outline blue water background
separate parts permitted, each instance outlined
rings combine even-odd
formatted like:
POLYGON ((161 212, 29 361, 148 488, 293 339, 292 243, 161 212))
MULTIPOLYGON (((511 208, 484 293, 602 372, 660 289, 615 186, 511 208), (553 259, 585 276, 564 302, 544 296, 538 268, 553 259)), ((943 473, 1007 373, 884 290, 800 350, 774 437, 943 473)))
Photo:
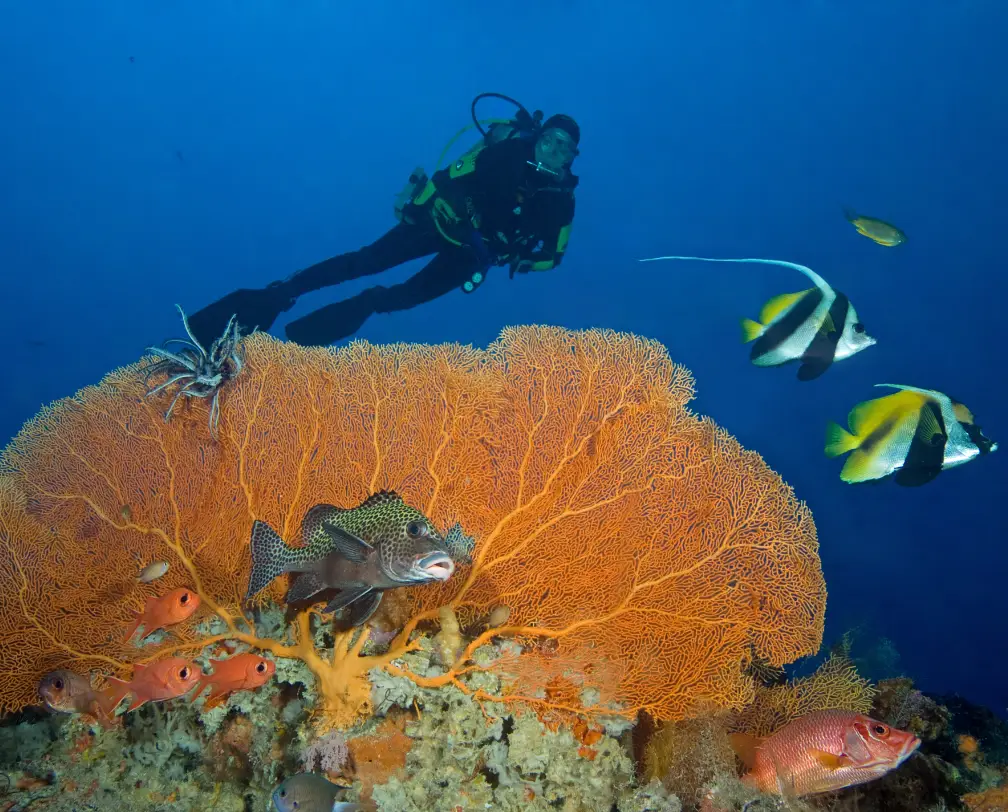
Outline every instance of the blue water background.
MULTIPOLYGON (((827 642, 853 624, 894 641, 904 669, 929 690, 961 692, 1004 713, 1006 706, 1006 450, 943 475, 927 488, 849 487, 822 453, 823 428, 886 381, 938 388, 968 403, 990 436, 1007 442, 1004 251, 1008 209, 1006 3, 976 0, 659 3, 561 2, 435 3, 243 2, 38 1, 0 7, 0 344, 4 351, 0 436, 5 441, 39 408, 138 358, 145 345, 179 333, 175 301, 192 311, 236 286, 259 285, 376 238, 392 225, 392 198, 417 163, 431 169, 446 140, 468 122, 470 98, 487 89, 513 94, 532 109, 569 112, 583 125, 577 212, 569 253, 560 270, 514 279, 499 271, 471 298, 456 292, 420 310, 373 318, 358 335, 373 341, 491 342, 503 325, 543 321, 571 328, 608 327, 659 339, 698 379, 697 406, 762 455, 815 511, 828 587, 827 642), (793 370, 751 367, 736 324, 772 295, 805 287, 795 272, 771 267, 638 264, 636 258, 666 253, 775 257, 808 264, 849 295, 878 345, 810 383, 797 383, 793 370), (910 235, 906 246, 887 250, 857 235, 840 213, 845 204, 896 223, 910 235)), ((353 284, 305 297, 286 319, 361 288, 353 284)), ((392 270, 381 282, 400 281, 420 265, 392 270)))

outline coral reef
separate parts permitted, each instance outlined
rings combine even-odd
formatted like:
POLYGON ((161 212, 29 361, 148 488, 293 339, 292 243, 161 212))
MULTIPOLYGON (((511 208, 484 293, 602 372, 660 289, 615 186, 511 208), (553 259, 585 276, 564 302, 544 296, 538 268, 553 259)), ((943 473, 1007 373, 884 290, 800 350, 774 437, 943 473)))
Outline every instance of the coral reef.
MULTIPOLYGON (((474 654, 493 638, 512 637, 522 644, 508 661, 494 664, 507 678, 500 697, 475 691, 476 700, 536 706, 543 718, 619 714, 631 721, 642 709, 661 719, 681 718, 699 698, 738 709, 753 699, 753 682, 738 667, 751 653, 777 666, 818 650, 826 597, 811 514, 774 472, 709 420, 688 412, 693 380, 657 343, 613 332, 524 327, 506 330, 492 347, 354 344, 338 350, 300 348, 256 333, 244 340, 244 369, 219 392, 219 437, 208 438, 206 399, 184 398, 166 424, 156 397, 148 398, 137 364, 115 371, 97 385, 42 410, 7 447, 0 463, 0 635, 6 654, 0 675, 0 710, 17 710, 34 701, 39 676, 58 666, 125 677, 133 666, 225 641, 272 656, 280 676, 290 661, 313 674, 313 721, 320 732, 354 725, 371 711, 370 673, 383 669, 432 689, 448 685, 467 692, 465 677, 483 669, 474 654), (404 624, 387 645, 365 649, 370 631, 332 633, 320 650, 318 609, 293 612, 280 630, 264 630, 260 616, 240 601, 249 573, 248 537, 253 520, 263 519, 293 543, 304 511, 320 502, 350 506, 381 488, 395 489, 445 529, 458 523, 475 540, 470 559, 444 587, 416 589, 404 602, 404 624), (503 604, 508 620, 471 638, 454 662, 437 674, 416 675, 404 659, 447 604, 464 627, 503 604), (184 585, 201 597, 200 614, 139 648, 125 643, 122 633, 145 598, 184 585), (166 576, 150 585, 136 582, 138 570, 153 559, 171 564, 166 576), (209 617, 215 630, 208 636, 198 630, 209 617)), ((280 579, 261 599, 277 598, 286 579, 280 579)))
MULTIPOLYGON (((785 683, 783 665, 819 649, 825 597, 812 518, 778 476, 711 422, 688 412, 693 380, 654 343, 609 332, 522 328, 509 330, 491 348, 352 345, 344 350, 305 350, 257 334, 245 339, 243 371, 219 391, 219 415, 208 398, 182 398, 167 423, 134 365, 41 412, 6 450, 0 465, 0 637, 7 655, 0 670, 0 721, 0 810, 166 809, 229 812, 268 808, 270 792, 284 777, 303 770, 321 771, 370 811, 540 810, 645 812, 855 809, 859 812, 999 808, 1008 727, 960 698, 929 698, 903 677, 871 685, 853 667, 849 637, 812 675, 785 683), (248 535, 253 519, 268 521, 292 544, 304 510, 322 501, 349 506, 381 488, 394 488, 448 532, 459 569, 448 584, 389 595, 368 628, 339 632, 318 609, 278 606, 284 578, 251 605, 241 603, 249 572, 248 535), (766 734, 803 713, 828 707, 868 711, 923 737, 922 751, 885 778, 835 794, 799 800, 762 797, 739 782, 727 730, 766 734), (105 729, 76 716, 42 714, 32 708, 39 676, 55 667, 124 678, 133 667, 181 652, 205 670, 210 660, 250 651, 262 652, 276 667, 275 677, 254 691, 238 690, 216 707, 193 697, 146 705, 105 729), (184 585, 202 599, 197 615, 132 646, 123 637, 144 599, 184 585), (166 576, 152 583, 138 583, 137 572, 153 559, 170 563, 166 576), (211 408, 217 437, 205 431, 211 408)), ((878 672, 894 668, 895 652, 884 642, 878 672)))
POLYGON ((812 711, 838 709, 869 713, 876 690, 865 679, 861 678, 851 661, 841 654, 832 653, 812 675, 778 685, 758 687, 752 703, 737 715, 731 729, 759 736, 766 736, 791 721, 812 711))
MULTIPOLYGON (((83 724, 79 716, 42 716, 0 729, 0 776, 7 775, 13 791, 7 795, 0 785, 0 810, 7 798, 22 806, 34 801, 43 809, 127 808, 131 810, 223 810, 266 809, 271 789, 287 775, 308 767, 322 768, 334 782, 348 787, 347 799, 359 800, 369 810, 470 812, 484 809, 589 812, 614 809, 624 812, 679 812, 680 802, 658 782, 638 783, 626 745, 625 726, 586 731, 552 730, 531 713, 509 703, 477 702, 473 693, 500 694, 501 679, 483 671, 462 676, 460 687, 420 688, 411 680, 379 672, 375 676, 374 716, 345 732, 313 739, 309 705, 303 701, 305 685, 284 683, 230 698, 226 706, 203 712, 200 705, 176 700, 128 714, 121 727, 108 731, 83 724)), ((425 636, 404 663, 416 674, 437 674, 440 670, 433 640, 425 636)), ((507 657, 507 650, 486 646, 479 655, 483 662, 507 657)))
POLYGON ((715 712, 694 718, 665 724, 651 737, 644 750, 643 773, 645 780, 659 779, 667 789, 682 800, 687 809, 695 809, 701 804, 710 787, 722 776, 735 774, 735 756, 730 744, 727 731, 729 721, 725 714, 715 712))
POLYGON ((877 686, 877 693, 873 705, 873 711, 876 717, 896 727, 909 730, 921 738, 923 742, 930 742, 950 732, 951 714, 947 709, 914 687, 913 681, 909 678, 901 677, 881 681, 877 686))

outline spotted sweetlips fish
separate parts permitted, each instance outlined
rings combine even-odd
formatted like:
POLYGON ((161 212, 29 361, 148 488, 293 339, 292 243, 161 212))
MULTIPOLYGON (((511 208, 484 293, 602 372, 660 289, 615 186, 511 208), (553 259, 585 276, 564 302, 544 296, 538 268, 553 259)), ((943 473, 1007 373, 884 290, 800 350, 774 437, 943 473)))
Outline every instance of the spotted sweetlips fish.
POLYGON ((445 540, 423 513, 407 504, 394 491, 383 491, 371 495, 356 507, 347 509, 319 503, 308 510, 302 521, 302 546, 291 547, 266 523, 257 520, 253 525, 250 544, 253 564, 246 599, 251 598, 283 573, 301 573, 285 595, 288 603, 310 599, 327 588, 340 591, 325 607, 325 613, 346 610, 342 625, 350 627, 362 625, 377 610, 385 590, 437 581, 446 581, 454 573, 455 565, 447 549, 445 540))

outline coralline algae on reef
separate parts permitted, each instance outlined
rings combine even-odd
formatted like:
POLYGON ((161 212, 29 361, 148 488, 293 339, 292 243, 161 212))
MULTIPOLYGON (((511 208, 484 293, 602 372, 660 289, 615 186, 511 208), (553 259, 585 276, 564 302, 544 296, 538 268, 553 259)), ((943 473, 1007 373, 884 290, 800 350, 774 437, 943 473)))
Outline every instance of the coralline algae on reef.
MULTIPOLYGON (((370 795, 379 810, 402 812, 428 812, 432 810, 569 810, 573 812, 616 808, 622 812, 678 812, 681 805, 656 782, 644 788, 636 785, 633 762, 623 742, 604 733, 588 749, 568 729, 551 730, 530 711, 499 703, 475 701, 470 694, 476 689, 491 694, 500 690, 499 678, 486 671, 463 676, 468 692, 453 686, 434 689, 419 688, 409 680, 375 673, 375 708, 379 713, 396 714, 396 708, 415 709, 417 718, 404 726, 404 733, 411 741, 402 771, 374 787, 370 795)), ((423 674, 436 667, 434 646, 426 639, 420 651, 407 656, 411 670, 423 674)))

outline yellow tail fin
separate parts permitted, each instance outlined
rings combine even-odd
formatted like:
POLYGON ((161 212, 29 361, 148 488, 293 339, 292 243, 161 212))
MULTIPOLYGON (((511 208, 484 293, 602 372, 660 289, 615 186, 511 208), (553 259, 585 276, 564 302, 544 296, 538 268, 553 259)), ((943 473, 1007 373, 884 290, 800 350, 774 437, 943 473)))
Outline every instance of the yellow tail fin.
POLYGON ((830 421, 827 426, 825 442, 825 454, 830 457, 835 457, 854 450, 860 446, 860 440, 850 433, 837 423, 830 421))
POLYGON ((764 329, 762 324, 747 318, 741 319, 742 337, 743 343, 748 343, 758 338, 764 329))

